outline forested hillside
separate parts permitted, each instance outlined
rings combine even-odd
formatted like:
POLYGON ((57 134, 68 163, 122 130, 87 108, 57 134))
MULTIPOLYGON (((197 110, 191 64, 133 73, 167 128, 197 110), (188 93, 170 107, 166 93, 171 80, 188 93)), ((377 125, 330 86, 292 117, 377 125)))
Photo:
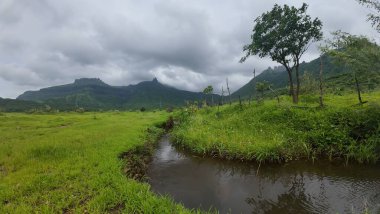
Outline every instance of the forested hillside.
MULTIPOLYGON (((83 108, 87 110, 127 109, 146 108, 164 108, 168 107, 183 106, 188 101, 198 101, 203 99, 205 95, 200 92, 191 92, 177 89, 160 83, 157 79, 141 82, 135 85, 123 86, 110 86, 99 79, 89 78, 76 79, 74 83, 46 88, 36 91, 28 91, 19 96, 17 100, 25 100, 38 102, 46 104, 56 109, 67 110, 78 108, 83 108)), ((217 97, 219 95, 206 95, 209 97, 213 96, 217 97)))

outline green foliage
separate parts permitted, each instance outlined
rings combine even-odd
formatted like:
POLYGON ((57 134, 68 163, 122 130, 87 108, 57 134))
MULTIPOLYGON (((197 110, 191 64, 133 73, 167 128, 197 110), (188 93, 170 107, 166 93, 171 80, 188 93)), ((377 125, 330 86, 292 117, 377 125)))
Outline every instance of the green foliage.
POLYGON ((121 153, 143 147, 145 140, 151 140, 161 132, 154 128, 149 129, 149 139, 145 138, 147 128, 154 124, 161 124, 167 119, 168 114, 162 111, 157 113, 121 112, 117 114, 113 112, 103 113, 97 113, 97 119, 93 120, 93 113, 87 112, 82 114, 70 113, 48 114, 35 114, 9 113, 5 116, 0 118, 0 213, 186 213, 190 212, 167 197, 158 196, 151 192, 149 185, 127 178, 123 171, 124 161, 118 158, 121 153))
POLYGON ((270 86, 269 82, 265 81, 261 82, 257 82, 255 88, 256 86, 256 91, 260 92, 261 93, 261 97, 264 97, 264 92, 269 90, 271 85, 270 86))
POLYGON ((213 94, 212 96, 213 92, 213 87, 210 85, 206 87, 203 91, 203 92, 205 96, 205 100, 203 101, 206 103, 204 103, 206 107, 208 105, 207 100, 207 95, 211 95, 212 103, 213 106, 213 94))
POLYGON ((210 85, 206 87, 203 91, 204 94, 212 94, 213 92, 213 87, 210 85))
POLYGON ((308 5, 304 3, 301 8, 289 7, 287 4, 282 7, 276 4, 272 10, 263 14, 255 19, 255 24, 251 38, 252 43, 243 47, 246 52, 246 56, 242 58, 244 62, 249 55, 258 55, 261 57, 270 56, 275 61, 285 65, 294 64, 297 59, 306 51, 308 44, 312 41, 319 41, 322 37, 322 31, 321 33, 322 22, 317 18, 313 20, 311 18, 306 12, 308 5))
POLYGON ((327 53, 334 58, 336 63, 340 63, 343 64, 353 71, 359 74, 362 74, 366 72, 380 72, 380 47, 375 43, 371 41, 367 38, 363 36, 359 36, 351 35, 347 33, 341 31, 337 31, 333 33, 333 40, 328 40, 326 46, 321 49, 327 53))
MULTIPOLYGON (((285 89, 283 94, 289 94, 288 85, 288 75, 284 67, 280 66, 281 67, 269 68, 265 70, 257 76, 254 81, 253 79, 231 95, 236 99, 240 95, 246 98, 250 96, 252 90, 255 86, 256 82, 268 81, 272 84, 274 89, 285 89)), ((334 63, 331 57, 324 55, 323 58, 325 83, 328 87, 333 88, 352 88, 352 78, 346 78, 346 75, 350 72, 344 66, 334 63)), ((300 64, 299 70, 301 77, 306 72, 314 79, 318 78, 320 65, 320 58, 315 59, 310 62, 304 62, 300 64)), ((375 86, 380 85, 380 75, 375 76, 371 76, 371 81, 372 79, 375 86)), ((301 78, 301 93, 302 91, 303 83, 301 78)))
POLYGON ((359 102, 362 103, 362 100, 360 95, 361 91, 360 83, 360 79, 368 79, 372 76, 380 76, 380 47, 376 43, 372 42, 367 38, 363 36, 359 36, 351 35, 344 32, 338 31, 333 33, 334 37, 333 41, 328 39, 326 47, 322 47, 322 51, 328 54, 335 59, 335 63, 343 65, 349 69, 355 82, 356 89, 358 93, 359 102))
POLYGON ((280 6, 276 4, 272 10, 263 14, 255 19, 255 24, 251 38, 252 39, 251 44, 245 45, 243 49, 247 54, 241 58, 240 62, 244 62, 250 55, 257 55, 260 57, 270 56, 272 60, 282 64, 288 72, 288 77, 290 88, 294 103, 298 103, 298 98, 300 85, 299 78, 299 72, 300 60, 302 56, 308 48, 311 42, 322 40, 322 22, 317 18, 313 19, 306 13, 308 5, 304 3, 301 8, 289 7, 288 5, 280 6), (292 76, 294 69, 296 74, 296 91, 293 87, 293 76, 292 76))
POLYGON ((367 100, 373 101, 367 106, 348 107, 354 103, 354 94, 342 96, 326 95, 325 100, 326 108, 322 109, 318 108, 318 99, 313 103, 299 103, 305 107, 292 107, 288 101, 279 105, 273 100, 251 107, 244 107, 242 111, 238 104, 231 106, 223 106, 218 112, 216 108, 178 115, 180 125, 175 128, 172 135, 176 143, 198 154, 215 156, 230 159, 268 161, 272 162, 287 161, 302 158, 316 158, 320 157, 339 158, 361 162, 376 162, 380 156, 380 124, 380 109, 379 105, 380 93, 365 94, 367 100))
POLYGON ((49 110, 50 112, 51 109, 46 108, 46 106, 42 104, 35 102, 31 101, 27 101, 11 99, 1 99, 0 97, 0 107, 1 111, 8 112, 18 112, 37 111, 43 112, 47 110, 49 110))
POLYGON ((372 13, 368 14, 368 21, 370 21, 371 22, 373 27, 380 33, 380 2, 377 0, 356 0, 363 5, 367 6, 367 7, 372 9, 372 13))

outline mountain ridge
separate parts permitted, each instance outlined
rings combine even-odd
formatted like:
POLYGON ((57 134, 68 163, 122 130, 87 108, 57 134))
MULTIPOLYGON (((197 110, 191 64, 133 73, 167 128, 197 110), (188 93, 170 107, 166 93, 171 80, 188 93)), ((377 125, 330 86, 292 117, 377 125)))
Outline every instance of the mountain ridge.
MULTIPOLYGON (((145 108, 160 108, 172 106, 183 106, 186 101, 198 101, 203 100, 205 95, 200 92, 192 92, 178 89, 161 83, 155 78, 150 81, 143 81, 134 85, 122 86, 112 86, 105 83, 98 78, 81 78, 76 80, 72 83, 44 88, 36 91, 27 91, 17 97, 17 100, 32 101, 46 104, 54 108, 65 110, 81 107, 89 110, 104 109, 132 109, 144 107, 145 108)), ((214 94, 215 97, 220 96, 214 94)), ((209 98, 211 95, 207 95, 209 98)))

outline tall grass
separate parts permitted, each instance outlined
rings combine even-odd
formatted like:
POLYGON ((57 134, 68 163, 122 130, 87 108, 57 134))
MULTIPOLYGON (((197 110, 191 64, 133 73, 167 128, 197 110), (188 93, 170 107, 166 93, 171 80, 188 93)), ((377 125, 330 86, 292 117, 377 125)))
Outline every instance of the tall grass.
POLYGON ((149 185, 127 178, 122 171, 124 161, 118 158, 121 153, 142 145, 144 141, 144 130, 153 124, 164 122, 167 118, 167 113, 160 112, 152 113, 97 113, 95 119, 93 113, 88 113, 35 114, 31 115, 10 113, 0 117, 0 213, 100 213, 113 212, 136 213, 183 213, 190 212, 166 197, 158 197, 150 191, 149 185))
MULTIPOLYGON (((366 99, 371 102, 363 106, 356 105, 355 95, 351 94, 343 96, 328 95, 325 101, 327 108, 318 108, 318 102, 301 102, 298 106, 294 106, 283 96, 281 104, 277 104, 275 100, 268 100, 259 104, 244 104, 243 109, 237 104, 227 106, 202 109, 194 113, 185 110, 177 115, 180 125, 175 128, 172 135, 176 143, 198 154, 216 156, 229 159, 251 160, 277 162, 286 161, 303 158, 313 158, 326 157, 331 159, 338 158, 343 158, 347 161, 354 160, 361 163, 376 162, 380 156, 380 93, 366 94, 366 99)), ((301 101, 306 99, 301 97, 301 101)))

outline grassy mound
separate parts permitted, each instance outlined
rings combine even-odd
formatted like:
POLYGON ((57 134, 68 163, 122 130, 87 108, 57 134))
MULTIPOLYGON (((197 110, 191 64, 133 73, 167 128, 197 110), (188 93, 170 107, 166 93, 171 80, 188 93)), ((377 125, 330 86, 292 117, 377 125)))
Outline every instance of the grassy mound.
POLYGON ((294 106, 285 101, 279 104, 272 100, 259 104, 223 106, 219 109, 215 107, 198 110, 188 108, 176 116, 180 123, 174 130, 172 135, 175 142, 197 154, 206 155, 229 159, 266 161, 276 162, 285 161, 303 158, 312 158, 327 157, 331 159, 338 158, 343 158, 347 161, 353 160, 363 163, 376 162, 380 156, 380 108, 379 104, 380 93, 366 94, 366 99, 370 101, 364 106, 354 106, 355 100, 355 95, 337 96, 330 96, 326 98, 327 107, 322 109, 310 101, 294 106))

